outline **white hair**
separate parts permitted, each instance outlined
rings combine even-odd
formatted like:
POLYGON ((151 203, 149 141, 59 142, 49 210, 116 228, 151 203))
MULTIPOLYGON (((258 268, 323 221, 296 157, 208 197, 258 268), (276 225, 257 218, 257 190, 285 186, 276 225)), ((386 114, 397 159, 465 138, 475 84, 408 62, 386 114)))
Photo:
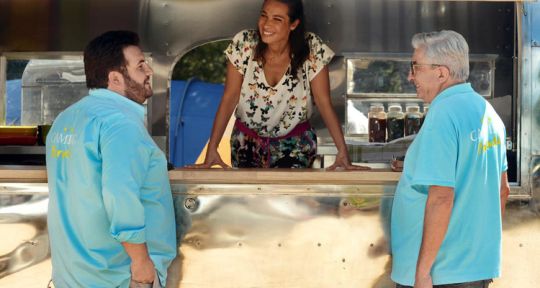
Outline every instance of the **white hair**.
POLYGON ((467 43, 463 36, 455 31, 446 30, 436 32, 420 33, 414 35, 412 39, 412 45, 414 49, 422 48, 424 49, 425 57, 433 62, 430 64, 437 64, 445 66, 449 69, 451 77, 457 80, 466 81, 469 76, 469 48, 467 43))

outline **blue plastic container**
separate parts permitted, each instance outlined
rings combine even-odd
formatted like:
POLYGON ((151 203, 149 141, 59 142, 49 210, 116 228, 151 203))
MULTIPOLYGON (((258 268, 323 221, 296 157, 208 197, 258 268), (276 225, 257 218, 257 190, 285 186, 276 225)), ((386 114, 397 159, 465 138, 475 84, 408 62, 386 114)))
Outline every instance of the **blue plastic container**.
POLYGON ((193 78, 187 81, 183 81, 173 80, 171 84, 169 142, 169 161, 176 167, 181 167, 195 162, 209 139, 215 115, 223 94, 224 88, 224 84, 215 84, 203 82, 197 79, 193 78))
POLYGON ((7 97, 6 106, 6 125, 20 125, 21 119, 21 86, 22 84, 21 79, 10 80, 6 81, 6 93, 7 97))

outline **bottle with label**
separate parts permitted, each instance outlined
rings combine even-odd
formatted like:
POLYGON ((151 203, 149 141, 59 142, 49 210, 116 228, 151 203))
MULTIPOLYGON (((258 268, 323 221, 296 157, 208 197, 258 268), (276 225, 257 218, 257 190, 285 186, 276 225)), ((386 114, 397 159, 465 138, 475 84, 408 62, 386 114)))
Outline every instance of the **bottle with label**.
POLYGON ((384 143, 386 139, 387 121, 386 113, 384 111, 384 107, 382 103, 373 103, 370 107, 368 114, 369 122, 368 121, 369 138, 369 142, 375 142, 384 143))
POLYGON ((389 105, 387 117, 387 141, 389 142, 396 139, 404 137, 405 114, 402 112, 402 108, 400 104, 393 103, 389 105))
POLYGON ((415 105, 406 106, 405 127, 405 136, 416 134, 418 133, 421 127, 422 119, 423 115, 420 111, 420 107, 419 106, 415 104, 415 105))

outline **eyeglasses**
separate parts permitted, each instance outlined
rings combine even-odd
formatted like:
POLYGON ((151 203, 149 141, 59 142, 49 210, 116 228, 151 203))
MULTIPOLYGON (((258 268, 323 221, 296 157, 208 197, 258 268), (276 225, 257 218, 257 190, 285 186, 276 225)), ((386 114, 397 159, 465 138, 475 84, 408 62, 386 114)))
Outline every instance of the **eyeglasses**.
POLYGON ((441 67, 445 65, 437 64, 430 64, 420 63, 416 63, 416 61, 411 61, 410 64, 410 69, 411 75, 415 76, 415 67, 418 66, 431 66, 432 68, 435 67, 441 67))

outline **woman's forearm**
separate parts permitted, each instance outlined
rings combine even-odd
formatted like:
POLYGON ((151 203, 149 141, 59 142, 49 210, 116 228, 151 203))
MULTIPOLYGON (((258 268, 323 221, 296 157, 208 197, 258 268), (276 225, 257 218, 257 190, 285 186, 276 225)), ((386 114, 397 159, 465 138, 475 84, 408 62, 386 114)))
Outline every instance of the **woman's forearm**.
POLYGON ((235 108, 238 104, 243 77, 230 62, 228 62, 227 69, 227 74, 224 92, 223 96, 215 117, 211 134, 208 146, 209 151, 210 149, 217 150, 220 141, 226 128, 230 118, 235 108))

